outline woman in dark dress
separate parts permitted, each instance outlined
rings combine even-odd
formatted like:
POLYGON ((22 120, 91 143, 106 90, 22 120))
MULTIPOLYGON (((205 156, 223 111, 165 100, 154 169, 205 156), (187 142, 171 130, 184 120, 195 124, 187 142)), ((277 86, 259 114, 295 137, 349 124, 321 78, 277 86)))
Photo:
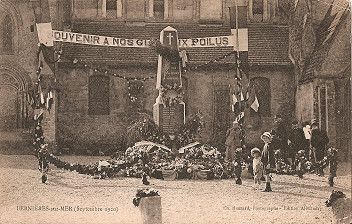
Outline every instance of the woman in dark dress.
MULTIPOLYGON (((326 131, 322 130, 319 129, 319 124, 316 122, 312 122, 311 127, 312 127, 310 144, 311 148, 311 161, 314 165, 322 160, 323 160, 326 152, 326 147, 329 141, 326 131)), ((322 168, 318 168, 317 167, 316 172, 319 176, 323 176, 324 174, 323 170, 322 168)))

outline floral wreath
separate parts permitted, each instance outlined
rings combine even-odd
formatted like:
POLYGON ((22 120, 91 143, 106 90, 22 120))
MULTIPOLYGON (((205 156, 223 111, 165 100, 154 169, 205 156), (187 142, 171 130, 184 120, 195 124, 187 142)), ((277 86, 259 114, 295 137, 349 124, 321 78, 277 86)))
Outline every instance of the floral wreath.
POLYGON ((177 84, 178 83, 174 83, 174 85, 166 84, 160 87, 162 101, 165 107, 166 106, 174 106, 183 102, 183 97, 184 93, 182 89, 182 86, 177 84))

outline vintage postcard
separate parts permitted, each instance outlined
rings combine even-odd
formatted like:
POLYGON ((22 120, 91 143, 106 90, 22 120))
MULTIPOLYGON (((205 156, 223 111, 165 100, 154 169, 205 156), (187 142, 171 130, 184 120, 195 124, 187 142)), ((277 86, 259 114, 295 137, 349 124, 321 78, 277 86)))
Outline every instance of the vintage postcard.
POLYGON ((0 0, 0 224, 70 224, 135 224, 191 224, 215 223, 224 224, 281 223, 300 224, 352 223, 351 190, 351 2, 347 0, 0 0))

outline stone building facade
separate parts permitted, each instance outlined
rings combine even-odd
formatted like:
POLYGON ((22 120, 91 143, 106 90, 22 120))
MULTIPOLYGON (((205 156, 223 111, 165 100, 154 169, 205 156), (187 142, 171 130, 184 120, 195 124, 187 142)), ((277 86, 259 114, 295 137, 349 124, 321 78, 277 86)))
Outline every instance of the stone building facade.
POLYGON ((320 123, 320 128, 326 130, 330 141, 329 145, 336 147, 341 149, 341 157, 345 159, 350 158, 351 145, 350 141, 351 131, 351 114, 350 110, 351 106, 351 53, 350 36, 351 30, 350 5, 348 1, 326 1, 322 2, 308 1, 302 1, 296 5, 296 10, 291 14, 290 39, 291 57, 295 65, 295 71, 297 84, 296 97, 296 111, 297 117, 300 122, 310 121, 311 119, 315 119, 320 123))
MULTIPOLYGON (((74 65, 69 61, 62 60, 58 66, 58 74, 62 88, 59 94, 58 117, 58 140, 62 147, 87 148, 102 145, 106 147, 118 147, 131 114, 139 108, 132 107, 128 94, 128 85, 126 80, 109 75, 114 74, 126 77, 155 77, 157 70, 157 54, 150 49, 101 47, 63 43, 63 54, 84 64, 90 68, 74 65), (108 96, 107 108, 109 112, 105 114, 90 114, 91 101, 90 92, 94 91, 89 83, 100 78, 100 84, 108 89, 107 93, 96 92, 108 96), (107 70, 109 74, 104 74, 100 69, 107 70)), ((66 21, 66 27, 73 32, 125 38, 144 39, 158 38, 161 30, 167 26, 171 26, 177 30, 179 38, 192 38, 231 35, 228 7, 234 6, 235 1, 153 1, 137 0, 132 2, 126 1, 97 1, 89 6, 81 1, 74 1, 71 7, 71 20, 66 21)), ((259 101, 263 106, 259 116, 248 114, 246 129, 248 144, 260 144, 260 133, 271 129, 274 115, 282 112, 290 119, 294 106, 293 68, 288 57, 288 34, 287 19, 279 9, 277 1, 241 1, 242 5, 248 6, 249 38, 249 76, 257 86, 259 101)), ((235 69, 233 56, 208 65, 195 68, 232 51, 231 46, 210 48, 186 49, 190 59, 188 64, 189 70, 182 74, 186 92, 185 100, 186 106, 186 119, 199 111, 204 115, 205 127, 202 134, 202 141, 223 148, 226 130, 237 115, 231 111, 230 98, 230 83, 234 81, 235 69)), ((143 83, 144 89, 140 94, 142 111, 151 115, 158 92, 155 88, 156 79, 149 79, 143 83)))
MULTIPOLYGON (((84 45, 69 43, 55 43, 56 49, 62 49, 62 59, 55 65, 54 75, 47 69, 48 80, 56 80, 58 89, 54 91, 55 97, 54 109, 46 117, 46 125, 44 129, 47 140, 74 153, 83 153, 89 150, 119 148, 123 142, 126 127, 135 111, 152 115, 153 105, 158 94, 155 78, 148 79, 143 82, 143 89, 139 93, 139 103, 137 107, 130 100, 127 80, 118 77, 136 77, 141 78, 155 77, 157 71, 157 54, 149 48, 124 48, 84 45), (105 69, 108 73, 100 72, 105 69)), ((158 38, 161 30, 167 26, 177 29, 179 38, 194 38, 231 35, 229 8, 235 6, 235 1, 231 0, 117 0, 44 0, 22 1, 16 1, 29 8, 22 13, 30 17, 27 28, 37 22, 52 22, 53 29, 122 38, 147 39, 158 38)), ((236 2, 240 6, 247 6, 248 38, 248 51, 249 77, 254 83, 260 105, 259 113, 247 113, 245 126, 247 141, 250 145, 260 145, 260 134, 271 129, 275 114, 283 114, 289 121, 294 115, 295 96, 294 91, 294 69, 287 53, 289 49, 288 6, 287 1, 269 0, 245 0, 236 2)), ((185 49, 189 55, 189 62, 182 78, 185 86, 186 120, 199 111, 204 115, 205 126, 201 141, 223 148, 226 130, 237 115, 231 111, 230 88, 235 76, 235 61, 233 55, 208 65, 204 65, 214 59, 219 58, 233 51, 232 47, 216 47, 212 48, 189 48, 185 49)), ((35 81, 35 53, 37 46, 36 32, 34 30, 32 39, 26 39, 31 50, 26 57, 31 63, 20 63, 27 68, 30 83, 35 81)))
POLYGON ((0 95, 0 143, 2 152, 9 153, 16 151, 21 153, 23 149, 28 148, 32 142, 32 137, 30 133, 30 121, 31 111, 27 103, 27 96, 26 94, 31 87, 33 78, 35 78, 36 64, 35 56, 37 49, 37 36, 35 32, 35 17, 32 5, 29 1, 9 1, 5 0, 0 2, 0 95))

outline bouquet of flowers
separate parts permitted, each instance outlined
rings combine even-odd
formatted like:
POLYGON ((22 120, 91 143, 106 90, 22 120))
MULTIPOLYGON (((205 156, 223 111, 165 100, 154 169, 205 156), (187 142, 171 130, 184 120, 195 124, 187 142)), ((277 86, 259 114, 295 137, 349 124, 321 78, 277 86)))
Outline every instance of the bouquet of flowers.
POLYGON ((134 203, 135 207, 138 207, 140 202, 141 198, 145 197, 156 196, 160 196, 158 192, 159 191, 154 190, 144 189, 140 189, 138 190, 137 191, 136 195, 133 199, 133 205, 134 203))

